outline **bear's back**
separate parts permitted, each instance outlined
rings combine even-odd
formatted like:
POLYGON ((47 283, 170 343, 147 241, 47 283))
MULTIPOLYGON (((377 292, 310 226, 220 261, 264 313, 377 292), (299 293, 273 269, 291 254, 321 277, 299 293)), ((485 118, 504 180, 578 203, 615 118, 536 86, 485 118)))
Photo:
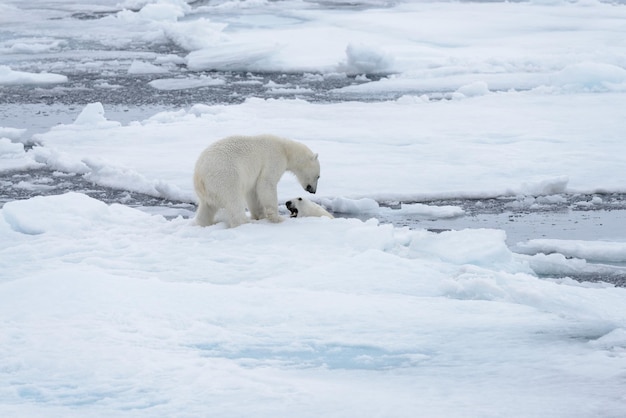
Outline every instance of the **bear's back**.
POLYGON ((232 136, 221 139, 208 146, 200 155, 197 161, 195 171, 210 176, 221 178, 225 177, 238 178, 246 183, 253 184, 262 171, 273 178, 280 178, 286 168, 286 158, 284 145, 288 140, 270 135, 259 135, 257 136, 232 136))
POLYGON ((205 154, 214 155, 221 159, 234 160, 250 158, 258 159, 263 158, 267 158, 271 159, 283 153, 283 145, 286 140, 272 135, 261 135, 257 136, 231 136, 217 141, 209 146, 205 151, 205 154))

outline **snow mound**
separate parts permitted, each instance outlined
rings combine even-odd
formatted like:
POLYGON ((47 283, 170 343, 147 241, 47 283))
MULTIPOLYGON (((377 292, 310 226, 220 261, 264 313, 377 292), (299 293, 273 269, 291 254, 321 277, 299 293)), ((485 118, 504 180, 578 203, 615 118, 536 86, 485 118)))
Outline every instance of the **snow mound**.
POLYGON ((461 94, 466 97, 471 97, 482 96, 490 93, 490 91, 487 83, 483 81, 477 81, 472 83, 462 86, 456 90, 456 94, 457 93, 461 94))
POLYGON ((626 329, 622 328, 617 328, 595 340, 588 343, 594 347, 612 351, 616 351, 622 353, 626 352, 626 329))
POLYGON ((533 182, 527 182, 522 184, 520 190, 522 194, 534 196, 555 195, 563 193, 566 191, 569 180, 568 176, 561 176, 533 182))
POLYGON ((68 193, 63 195, 47 197, 37 197, 27 200, 21 200, 9 202, 4 205, 2 212, 4 219, 14 231, 30 235, 81 229, 88 227, 90 223, 101 220, 108 213, 109 207, 105 204, 80 193, 68 193))
POLYGON ((394 62, 393 57, 379 48, 363 44, 354 44, 352 43, 347 46, 346 51, 347 60, 346 63, 346 72, 354 74, 381 74, 388 73, 392 67, 394 62))
POLYGON ((596 62, 585 62, 567 66, 559 72, 555 74, 553 82, 556 85, 566 88, 570 88, 597 91, 615 90, 616 88, 626 89, 626 69, 614 65, 596 62))

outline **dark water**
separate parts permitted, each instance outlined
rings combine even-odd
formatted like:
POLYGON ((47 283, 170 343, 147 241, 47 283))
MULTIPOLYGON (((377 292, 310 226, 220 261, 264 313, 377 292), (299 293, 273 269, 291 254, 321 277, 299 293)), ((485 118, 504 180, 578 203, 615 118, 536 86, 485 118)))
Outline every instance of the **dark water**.
MULTIPOLYGON (((131 75, 120 73, 107 76, 85 72, 65 74, 69 82, 57 85, 39 86, 12 85, 0 87, 0 105, 43 104, 50 106, 67 105, 82 105, 94 102, 101 102, 105 107, 109 105, 134 107, 151 106, 162 106, 170 108, 181 108, 200 103, 207 104, 238 104, 250 97, 269 98, 302 98, 312 102, 334 102, 351 99, 356 96, 345 96, 335 92, 335 89, 380 79, 380 76, 359 77, 342 74, 321 75, 317 74, 246 73, 239 72, 207 71, 190 73, 182 68, 177 72, 165 74, 141 74, 131 75), (202 87, 171 90, 158 89, 149 85, 151 81, 163 79, 192 80, 202 78, 210 78, 224 81, 224 83, 202 87), (273 92, 274 87, 285 88, 287 92, 277 93, 273 92)), ((370 96, 369 100, 380 100, 385 98, 370 96)))

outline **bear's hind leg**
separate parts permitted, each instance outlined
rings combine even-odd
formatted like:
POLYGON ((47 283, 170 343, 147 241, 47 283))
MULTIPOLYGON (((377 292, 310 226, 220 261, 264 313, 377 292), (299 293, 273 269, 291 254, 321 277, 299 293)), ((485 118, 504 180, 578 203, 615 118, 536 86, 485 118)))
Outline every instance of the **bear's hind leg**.
POLYGON ((218 209, 217 207, 209 205, 204 202, 199 202, 195 218, 196 224, 200 226, 207 226, 215 224, 215 215, 218 209))
POLYGON ((253 189, 246 195, 247 206, 251 214, 251 218, 255 220, 259 220, 265 218, 265 211, 263 207, 260 203, 255 189, 253 189))
POLYGON ((234 199, 233 201, 229 202, 225 207, 226 214, 228 218, 229 227, 236 227, 242 224, 250 222, 245 212, 245 204, 243 199, 234 199))

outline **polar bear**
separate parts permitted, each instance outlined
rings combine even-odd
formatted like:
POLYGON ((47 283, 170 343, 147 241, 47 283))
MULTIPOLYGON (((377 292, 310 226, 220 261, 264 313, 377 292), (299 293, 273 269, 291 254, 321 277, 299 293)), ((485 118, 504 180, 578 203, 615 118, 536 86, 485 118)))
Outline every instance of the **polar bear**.
POLYGON ((195 191, 199 199, 195 222, 202 227, 216 223, 215 216, 219 209, 226 211, 227 222, 232 228, 248 221, 244 208, 249 208, 252 219, 262 219, 266 218, 272 222, 280 222, 284 220, 278 215, 277 184, 286 170, 294 173, 304 190, 315 194, 320 173, 320 167, 318 156, 302 143, 271 135, 260 135, 256 136, 233 136, 222 139, 207 147, 200 155, 196 163, 193 178, 195 191))
POLYGON ((323 217, 334 218, 334 216, 332 215, 321 206, 317 204, 306 198, 298 197, 290 200, 285 203, 287 208, 290 212, 290 217, 323 217))

